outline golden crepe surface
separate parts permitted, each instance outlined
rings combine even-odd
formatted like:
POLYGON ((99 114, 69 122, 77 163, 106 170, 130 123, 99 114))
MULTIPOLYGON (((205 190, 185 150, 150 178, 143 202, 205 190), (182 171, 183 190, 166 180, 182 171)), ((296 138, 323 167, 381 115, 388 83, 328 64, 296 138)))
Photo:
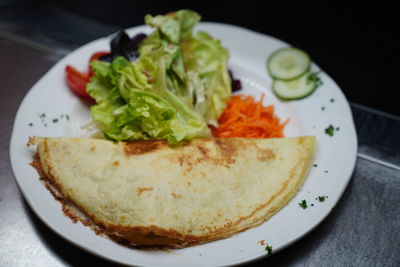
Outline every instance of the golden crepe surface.
POLYGON ((260 224, 269 218, 289 201, 300 188, 307 174, 316 144, 315 136, 292 138, 253 139, 239 138, 211 139, 199 139, 177 146, 170 146, 163 141, 154 140, 125 143, 113 143, 107 140, 78 138, 50 138, 34 137, 30 142, 37 145, 36 160, 33 164, 62 195, 64 199, 74 204, 103 232, 115 240, 138 246, 183 247, 226 237, 232 234, 260 224))

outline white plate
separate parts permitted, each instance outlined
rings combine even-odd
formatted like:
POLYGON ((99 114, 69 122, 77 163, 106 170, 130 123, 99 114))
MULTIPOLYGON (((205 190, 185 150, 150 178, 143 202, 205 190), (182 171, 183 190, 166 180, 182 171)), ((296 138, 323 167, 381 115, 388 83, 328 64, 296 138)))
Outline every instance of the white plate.
MULTIPOLYGON (((84 249, 109 260, 129 265, 150 266, 161 265, 165 266, 188 265, 192 266, 231 265, 245 262, 266 256, 265 246, 260 245, 259 241, 264 240, 273 247, 275 253, 303 236, 315 227, 327 216, 339 199, 347 185, 355 165, 357 146, 356 134, 349 105, 340 89, 326 73, 322 72, 320 76, 324 84, 314 94, 303 100, 288 102, 279 101, 270 91, 271 79, 267 73, 265 63, 268 56, 277 49, 288 45, 274 38, 235 26, 216 23, 202 23, 195 29, 207 31, 222 41, 223 45, 229 49, 231 55, 229 68, 233 70, 235 77, 241 80, 244 88, 241 93, 254 95, 258 98, 265 93, 265 104, 274 104, 278 115, 283 120, 291 118, 285 130, 285 136, 316 135, 318 142, 318 149, 313 163, 319 165, 312 167, 303 187, 290 203, 269 220, 260 226, 235 235, 229 238, 171 252, 159 251, 146 251, 127 248, 95 234, 93 231, 79 223, 73 224, 70 219, 63 215, 60 205, 40 182, 37 173, 29 164, 32 160, 33 151, 25 146, 29 136, 82 136, 80 126, 90 121, 89 108, 69 91, 64 81, 64 69, 67 63, 86 71, 88 58, 94 51, 109 50, 109 36, 92 42, 76 50, 61 60, 33 86, 22 102, 16 116, 10 147, 11 161, 16 180, 28 203, 35 212, 47 225, 61 236, 84 249), (325 134, 325 129, 331 124, 339 129, 332 137, 325 134), (303 210, 298 203, 305 199, 310 206, 303 210), (323 203, 314 199, 322 195, 329 196, 323 203), (40 114, 45 114, 44 118, 40 118, 40 114)), ((148 33, 152 30, 145 26, 140 26, 127 30, 130 36, 140 32, 148 33)), ((314 64, 313 69, 319 68, 314 64)))

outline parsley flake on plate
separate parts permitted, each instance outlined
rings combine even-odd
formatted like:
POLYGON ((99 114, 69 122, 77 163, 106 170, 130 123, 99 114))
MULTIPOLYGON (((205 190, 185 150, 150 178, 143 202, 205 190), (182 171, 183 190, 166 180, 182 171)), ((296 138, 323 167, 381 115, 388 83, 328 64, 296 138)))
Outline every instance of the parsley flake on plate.
POLYGON ((325 133, 330 136, 333 136, 334 134, 335 129, 333 125, 331 124, 325 129, 325 133))
POLYGON ((306 209, 308 206, 306 200, 302 200, 299 204, 301 208, 302 207, 304 209, 306 209))
POLYGON ((265 250, 269 253, 266 255, 271 255, 273 250, 272 246, 267 244, 265 248, 265 250))

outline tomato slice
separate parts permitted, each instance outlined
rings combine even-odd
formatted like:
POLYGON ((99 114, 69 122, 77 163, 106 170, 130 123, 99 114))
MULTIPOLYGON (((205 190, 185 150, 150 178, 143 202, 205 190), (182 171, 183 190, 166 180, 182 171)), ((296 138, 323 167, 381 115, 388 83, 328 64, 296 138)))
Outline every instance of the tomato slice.
POLYGON ((71 90, 73 92, 78 96, 85 99, 93 101, 95 100, 86 92, 86 85, 90 80, 90 76, 91 78, 94 74, 90 64, 93 60, 98 60, 101 56, 109 54, 109 52, 103 51, 102 51, 94 53, 90 58, 89 61, 88 73, 84 73, 80 72, 76 69, 73 67, 69 65, 67 65, 65 69, 66 75, 65 79, 67 84, 71 90))
POLYGON ((78 70, 73 67, 69 65, 67 65, 65 69, 66 75, 66 82, 69 87, 77 96, 90 100, 93 100, 90 96, 86 91, 86 85, 89 81, 89 77, 88 74, 79 72, 78 70))

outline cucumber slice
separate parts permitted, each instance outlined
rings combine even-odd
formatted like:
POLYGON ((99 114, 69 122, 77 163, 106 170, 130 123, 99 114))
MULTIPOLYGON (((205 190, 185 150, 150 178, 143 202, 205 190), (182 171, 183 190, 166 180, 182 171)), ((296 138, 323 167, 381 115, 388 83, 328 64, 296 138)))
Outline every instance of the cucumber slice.
POLYGON ((271 55, 268 59, 267 63, 267 67, 268 71, 273 78, 283 80, 290 80, 295 79, 299 77, 309 70, 311 65, 311 61, 310 57, 307 53, 300 49, 292 47, 287 47, 278 50, 271 55))
POLYGON ((298 78, 290 81, 286 81, 275 79, 272 84, 272 89, 275 94, 281 99, 286 100, 295 100, 303 98, 310 95, 314 92, 318 85, 318 81, 315 77, 315 73, 308 71, 298 78))

